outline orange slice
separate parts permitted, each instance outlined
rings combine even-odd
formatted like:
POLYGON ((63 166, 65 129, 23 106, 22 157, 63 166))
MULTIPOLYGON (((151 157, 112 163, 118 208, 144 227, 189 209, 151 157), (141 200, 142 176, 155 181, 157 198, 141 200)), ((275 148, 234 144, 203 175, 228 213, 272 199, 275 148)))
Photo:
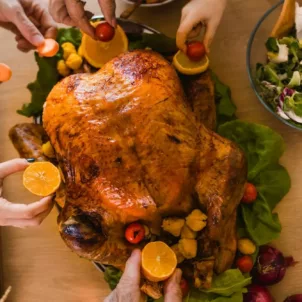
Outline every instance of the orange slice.
POLYGON ((168 245, 161 241, 154 241, 156 242, 151 242, 146 245, 142 251, 142 267, 144 275, 147 279, 151 281, 156 282, 162 281, 168 279, 173 273, 177 265, 177 260, 176 256, 174 252, 168 245))
POLYGON ((281 13, 272 31, 271 36, 271 37, 282 38, 282 37, 287 35, 292 28, 294 27, 295 23, 296 0, 285 0, 282 9, 281 13))
MULTIPOLYGON (((113 39, 108 42, 104 42, 95 40, 89 36, 87 34, 83 33, 81 46, 80 47, 84 57, 92 67, 101 68, 104 64, 111 60, 111 59, 128 50, 128 40, 126 34, 120 26, 117 26, 115 30, 115 35, 113 39)), ((95 27, 101 22, 95 22, 91 24, 95 27)))
POLYGON ((61 181, 60 173, 57 167, 52 164, 53 163, 47 162, 36 162, 29 165, 24 172, 23 177, 23 183, 24 187, 32 193, 39 196, 46 196, 50 195, 56 191, 60 185, 61 181))
POLYGON ((183 52, 182 51, 178 51, 175 55, 173 59, 173 64, 178 71, 183 74, 189 75, 193 75, 201 73, 207 70, 209 66, 209 60, 207 56, 206 55, 199 61, 193 61, 189 59, 187 55, 183 52))
POLYGON ((12 76, 12 72, 9 66, 3 63, 0 63, 0 84, 1 82, 5 82, 9 80, 10 80, 11 76, 12 76))
POLYGON ((58 42, 53 39, 45 39, 43 43, 37 47, 37 50, 40 56, 47 57, 52 57, 56 55, 59 50, 59 46, 58 42))

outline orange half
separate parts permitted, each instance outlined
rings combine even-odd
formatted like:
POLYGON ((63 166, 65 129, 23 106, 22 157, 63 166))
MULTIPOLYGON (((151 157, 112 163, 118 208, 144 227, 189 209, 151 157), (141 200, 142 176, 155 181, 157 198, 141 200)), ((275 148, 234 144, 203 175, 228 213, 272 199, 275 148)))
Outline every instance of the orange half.
POLYGON ((177 260, 176 256, 174 252, 168 245, 161 241, 154 241, 156 242, 151 242, 146 245, 142 251, 142 267, 144 275, 147 279, 151 281, 156 282, 162 281, 168 279, 173 273, 176 268, 177 264, 177 260))
POLYGON ((47 196, 53 193, 59 188, 61 181, 60 173, 58 168, 49 162, 36 162, 29 165, 24 172, 23 177, 23 183, 24 187, 32 193, 39 196, 47 196))
MULTIPOLYGON (((118 25, 116 26, 114 38, 108 42, 104 42, 95 40, 88 35, 83 33, 80 49, 84 57, 90 65, 97 68, 101 68, 104 64, 120 54, 128 50, 128 40, 126 35, 122 28, 118 25)), ((91 24, 95 27, 101 22, 95 22, 91 24)))

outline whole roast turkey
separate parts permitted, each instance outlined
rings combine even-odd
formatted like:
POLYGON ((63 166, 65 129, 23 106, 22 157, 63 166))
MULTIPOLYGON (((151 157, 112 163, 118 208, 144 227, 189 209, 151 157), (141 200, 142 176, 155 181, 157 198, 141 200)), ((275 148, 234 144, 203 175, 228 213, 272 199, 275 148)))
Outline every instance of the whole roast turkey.
MULTIPOLYGON (((95 74, 75 74, 64 79, 53 88, 46 101, 43 114, 43 126, 56 154, 56 159, 63 173, 65 181, 65 204, 58 218, 59 230, 66 244, 79 255, 94 261, 122 268, 133 249, 138 246, 127 243, 124 237, 125 225, 135 221, 140 221, 149 227, 152 234, 160 236, 162 219, 167 216, 186 216, 195 208, 200 208, 208 217, 207 226, 198 238, 198 256, 191 264, 201 271, 207 269, 221 273, 232 266, 236 250, 236 210, 242 196, 246 179, 246 162, 243 154, 237 146, 212 131, 215 126, 215 110, 213 85, 209 73, 185 79, 183 85, 173 67, 158 54, 151 51, 133 51, 121 55, 108 63, 95 74)), ((21 124, 14 127, 9 135, 22 156, 32 150, 37 158, 43 159, 43 154, 39 151, 45 134, 41 126, 21 124), (35 138, 34 143, 29 137, 35 138)), ((211 274, 205 273, 202 285, 209 288, 211 274)))

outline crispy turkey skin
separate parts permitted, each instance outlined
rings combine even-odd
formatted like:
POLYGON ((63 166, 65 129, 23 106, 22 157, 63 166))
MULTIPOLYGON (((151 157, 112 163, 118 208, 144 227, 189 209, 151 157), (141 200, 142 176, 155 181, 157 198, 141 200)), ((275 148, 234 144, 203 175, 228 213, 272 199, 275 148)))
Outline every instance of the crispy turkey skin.
POLYGON ((207 129, 215 127, 215 111, 213 87, 209 75, 189 80, 188 91, 192 95, 186 99, 180 80, 172 66, 159 55, 151 51, 134 51, 123 54, 109 62, 95 74, 78 74, 67 77, 57 84, 50 93, 44 106, 43 119, 44 129, 49 137, 65 179, 66 199, 64 207, 58 218, 59 230, 67 245, 79 255, 98 262, 122 268, 131 252, 136 246, 129 244, 124 238, 125 225, 134 221, 140 221, 148 226, 153 234, 160 234, 162 218, 168 216, 185 216, 194 208, 201 208, 208 216, 208 225, 198 239, 198 259, 215 258, 215 272, 222 272, 231 266, 236 252, 236 210, 242 196, 246 179, 246 162, 243 154, 236 145, 207 129), (203 93, 205 85, 209 88, 203 93))

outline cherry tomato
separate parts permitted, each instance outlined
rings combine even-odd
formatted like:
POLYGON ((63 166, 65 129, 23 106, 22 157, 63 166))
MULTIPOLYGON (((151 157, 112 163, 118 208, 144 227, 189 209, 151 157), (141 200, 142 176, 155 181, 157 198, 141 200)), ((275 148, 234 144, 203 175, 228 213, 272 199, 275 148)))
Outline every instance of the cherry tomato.
POLYGON ((251 256, 245 255, 247 256, 243 256, 237 259, 236 264, 237 268, 243 273, 248 273, 252 270, 253 266, 253 261, 251 256))
POLYGON ((250 183, 246 183, 243 199, 242 197, 242 203, 247 203, 247 204, 251 203, 256 200, 257 196, 257 191, 256 187, 252 184, 250 183))
POLYGON ((110 24, 106 22, 101 22, 103 23, 98 24, 96 28, 95 29, 95 34, 98 39, 103 42, 108 42, 112 40, 115 34, 115 29, 110 24))
POLYGON ((135 222, 128 225, 125 231, 125 237, 127 240, 129 242, 133 244, 137 244, 143 240, 145 236, 145 230, 143 225, 137 222, 135 222))
POLYGON ((195 61, 200 61, 205 54, 206 53, 204 44, 198 41, 192 41, 187 44, 187 56, 188 56, 190 60, 195 61))
POLYGON ((189 289, 189 284, 187 280, 183 278, 181 278, 180 285, 181 290, 182 292, 182 296, 185 297, 188 295, 190 288, 189 289))

